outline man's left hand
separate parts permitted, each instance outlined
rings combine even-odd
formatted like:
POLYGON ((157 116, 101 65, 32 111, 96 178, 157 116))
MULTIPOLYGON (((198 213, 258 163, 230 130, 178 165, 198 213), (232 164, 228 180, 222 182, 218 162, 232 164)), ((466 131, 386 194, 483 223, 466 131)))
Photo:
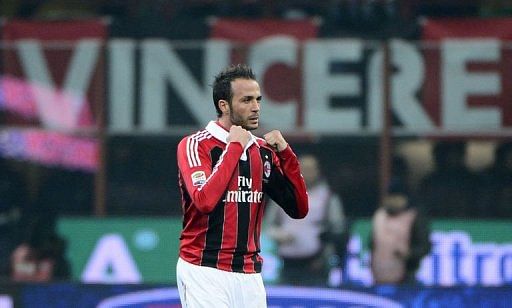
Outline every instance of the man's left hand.
POLYGON ((288 145, 286 141, 279 130, 274 130, 264 135, 264 138, 268 144, 274 148, 279 152, 285 150, 288 145))

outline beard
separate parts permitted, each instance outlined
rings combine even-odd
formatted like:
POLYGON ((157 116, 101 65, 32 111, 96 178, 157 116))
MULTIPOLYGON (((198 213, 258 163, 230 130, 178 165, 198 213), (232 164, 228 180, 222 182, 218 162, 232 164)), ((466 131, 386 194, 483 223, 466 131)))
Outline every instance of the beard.
POLYGON ((233 125, 243 126, 241 127, 245 128, 246 122, 244 119, 231 113, 230 116, 230 120, 233 125))
POLYGON ((231 101, 228 101, 228 103, 230 111, 229 118, 230 116, 230 122, 234 125, 240 126, 248 131, 255 130, 258 128, 258 127, 257 123, 255 126, 249 126, 249 122, 248 118, 244 118, 238 114, 234 112, 234 110, 233 105, 231 101))
POLYGON ((230 114, 230 120, 233 125, 241 126, 243 128, 247 130, 254 130, 258 128, 258 125, 252 126, 249 125, 248 120, 249 119, 245 119, 235 114, 231 113, 230 114))

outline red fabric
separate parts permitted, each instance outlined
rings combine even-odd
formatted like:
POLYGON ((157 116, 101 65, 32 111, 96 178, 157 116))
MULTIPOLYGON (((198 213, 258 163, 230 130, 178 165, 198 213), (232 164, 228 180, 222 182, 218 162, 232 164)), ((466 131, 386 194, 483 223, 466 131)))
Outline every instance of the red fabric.
POLYGON ((36 39, 48 41, 65 40, 75 41, 79 39, 85 39, 89 38, 96 39, 107 39, 107 28, 104 22, 100 20, 68 21, 35 21, 9 20, 2 26, 2 35, 4 40, 11 41, 23 39, 36 39))
POLYGON ((300 40, 306 40, 317 36, 318 28, 311 20, 306 20, 288 21, 269 19, 254 20, 242 19, 218 19, 213 25, 211 33, 211 38, 227 39, 245 43, 252 43, 260 39, 271 36, 282 35, 292 36, 293 37, 300 40))
POLYGON ((427 19, 423 25, 422 33, 422 40, 439 40, 447 38, 470 38, 474 39, 481 38, 494 38, 506 40, 512 40, 512 18, 479 19, 473 18, 462 19, 458 18, 456 19, 427 19))

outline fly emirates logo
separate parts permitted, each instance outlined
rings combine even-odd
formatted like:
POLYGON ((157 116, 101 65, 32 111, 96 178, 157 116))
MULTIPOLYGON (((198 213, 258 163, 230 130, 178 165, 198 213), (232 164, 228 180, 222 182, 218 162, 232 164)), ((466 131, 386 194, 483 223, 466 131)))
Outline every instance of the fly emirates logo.
POLYGON ((237 203, 241 202, 254 203, 261 203, 263 199, 263 192, 261 192, 256 190, 252 190, 252 179, 242 176, 238 176, 238 185, 239 189, 235 191, 231 190, 228 190, 224 199, 223 198, 223 202, 232 202, 237 203))

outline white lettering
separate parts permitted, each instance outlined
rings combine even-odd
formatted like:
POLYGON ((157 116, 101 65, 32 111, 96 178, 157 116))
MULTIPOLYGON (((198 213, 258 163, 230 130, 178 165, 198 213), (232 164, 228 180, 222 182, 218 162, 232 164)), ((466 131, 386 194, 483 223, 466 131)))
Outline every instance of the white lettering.
MULTIPOLYGON (((381 131, 383 112, 383 93, 382 50, 378 49, 370 57, 367 64, 368 88, 362 89, 362 74, 344 71, 332 72, 334 63, 364 63, 364 40, 335 39, 327 40, 316 39, 303 43, 289 37, 273 37, 258 41, 250 46, 247 60, 263 83, 267 71, 275 64, 282 64, 302 72, 302 92, 296 96, 302 98, 302 103, 291 97, 285 101, 275 101, 265 93, 263 86, 262 123, 264 127, 279 127, 286 130, 298 128, 303 123, 304 131, 320 133, 359 132, 366 130, 375 133, 381 131), (333 98, 363 98, 363 91, 368 91, 367 106, 352 106, 348 107, 330 106, 333 98), (299 61, 302 47, 303 61, 299 61), (366 109, 368 118, 362 113, 366 109)), ((140 77, 135 75, 135 51, 138 47, 136 42, 131 40, 114 40, 109 43, 110 58, 109 85, 110 111, 109 128, 114 131, 128 132, 133 131, 138 116, 140 129, 159 133, 175 125, 167 119, 169 102, 166 91, 168 86, 173 88, 181 103, 195 118, 195 124, 201 125, 209 121, 214 113, 209 85, 214 75, 230 63, 232 47, 228 40, 208 40, 192 48, 201 49, 204 53, 201 77, 196 77, 178 54, 178 50, 184 50, 182 46, 168 41, 151 39, 141 42, 140 77), (135 115, 135 82, 139 78, 141 82, 140 114, 135 115)), ((501 62, 499 40, 474 40, 453 40, 442 43, 440 70, 440 93, 440 114, 431 114, 438 109, 427 110, 418 95, 425 81, 425 64, 422 52, 418 50, 416 45, 398 40, 392 41, 390 59, 396 71, 391 76, 391 101, 394 114, 400 121, 407 132, 426 132, 437 128, 432 117, 441 118, 440 129, 462 130, 482 128, 501 128, 501 109, 497 106, 469 106, 467 102, 469 96, 496 96, 501 94, 501 78, 498 72, 469 72, 466 67, 469 62, 501 62)), ((43 59, 26 62, 32 58, 37 58, 37 52, 28 52, 31 48, 24 47, 26 63, 43 63, 43 59)), ((33 71, 45 71, 41 67, 33 71)))
POLYGON ((88 283, 140 283, 142 280, 141 275, 136 265, 122 236, 117 234, 106 234, 99 240, 86 265, 82 277, 82 281, 88 283))
POLYGON ((238 176, 238 187, 246 187, 250 189, 252 188, 252 178, 248 178, 244 176, 238 176))
MULTIPOLYGON (((409 131, 421 131, 432 129, 434 125, 416 97, 416 93, 422 86, 424 75, 424 64, 423 59, 416 49, 412 44, 398 40, 393 40, 390 45, 391 50, 390 55, 392 64, 398 71, 391 76, 391 102, 393 111, 409 131)), ((373 131, 379 131, 383 126, 383 53, 381 49, 371 57, 368 67, 369 85, 369 128, 373 131)))
POLYGON ((225 199, 224 198, 223 202, 235 202, 237 201, 232 201, 237 199, 237 196, 238 192, 236 191, 227 191, 225 199))
POLYGON ((57 129, 73 129, 77 127, 79 121, 79 117, 86 102, 86 93, 96 65, 99 53, 100 45, 99 40, 87 39, 78 42, 69 65, 64 81, 62 89, 62 93, 58 91, 54 81, 51 75, 41 47, 41 43, 34 40, 21 40, 17 42, 18 51, 23 69, 32 85, 37 105, 38 112, 44 126, 57 129))
POLYGON ((263 199, 263 192, 255 191, 243 191, 237 190, 239 191, 228 191, 227 190, 225 198, 221 201, 226 202, 230 202, 235 203, 242 202, 257 203, 261 203, 263 199))
MULTIPOLYGON (((509 266, 512 262, 512 244, 499 244, 491 242, 481 243, 473 243, 469 234, 463 231, 447 232, 435 231, 430 235, 433 245, 431 253, 422 260, 420 267, 416 276, 424 285, 435 286, 475 285, 496 286, 510 283, 512 279, 509 266)), ((359 283, 365 285, 370 285, 372 281, 371 273, 369 269, 370 262, 369 252, 363 249, 360 236, 356 235, 349 240, 346 268, 343 278, 345 282, 359 283)))
POLYGON ((433 124, 428 115, 426 114, 416 96, 417 91, 421 88, 424 76, 424 65, 422 57, 413 46, 405 42, 396 40, 392 42, 391 62, 397 67, 398 72, 392 76, 391 90, 392 108, 408 130, 418 130, 422 131, 433 128, 433 124))
POLYGON ((363 43, 359 40, 337 40, 333 41, 318 40, 306 42, 304 49, 304 54, 305 62, 304 66, 303 87, 305 87, 304 103, 305 107, 305 125, 307 129, 319 132, 335 132, 360 130, 362 125, 362 116, 360 108, 344 108, 341 110, 336 110, 329 106, 330 100, 333 96, 361 96, 362 91, 361 78, 355 74, 341 74, 338 76, 332 76, 330 69, 332 62, 336 61, 351 62, 356 62, 361 60, 363 43))
POLYGON ((476 122, 480 128, 498 128, 500 125, 501 114, 499 109, 495 107, 468 107, 467 103, 467 99, 469 95, 490 96, 495 96, 499 94, 501 90, 500 77, 496 72, 492 73, 491 72, 469 73, 466 69, 467 62, 497 62, 500 58, 500 44, 498 40, 449 40, 442 43, 441 47, 442 55, 442 104, 443 108, 442 112, 443 126, 448 129, 461 129, 474 128, 476 122))
POLYGON ((109 83, 109 94, 110 110, 109 115, 110 129, 114 132, 128 132, 132 130, 134 125, 135 101, 134 92, 135 94, 135 51, 136 45, 134 40, 119 39, 115 39, 110 41, 108 45, 109 55, 109 70, 110 74, 109 83))
POLYGON ((198 123, 207 123, 214 112, 211 97, 211 90, 208 85, 213 71, 218 72, 227 65, 228 44, 221 41, 212 41, 207 44, 205 62, 205 80, 200 84, 196 82, 190 70, 184 65, 175 52, 173 46, 167 41, 150 39, 142 42, 142 52, 141 69, 142 75, 141 104, 141 125, 143 129, 154 131, 160 131, 167 126, 167 111, 166 88, 168 82, 182 99, 185 105, 196 118, 198 123))

